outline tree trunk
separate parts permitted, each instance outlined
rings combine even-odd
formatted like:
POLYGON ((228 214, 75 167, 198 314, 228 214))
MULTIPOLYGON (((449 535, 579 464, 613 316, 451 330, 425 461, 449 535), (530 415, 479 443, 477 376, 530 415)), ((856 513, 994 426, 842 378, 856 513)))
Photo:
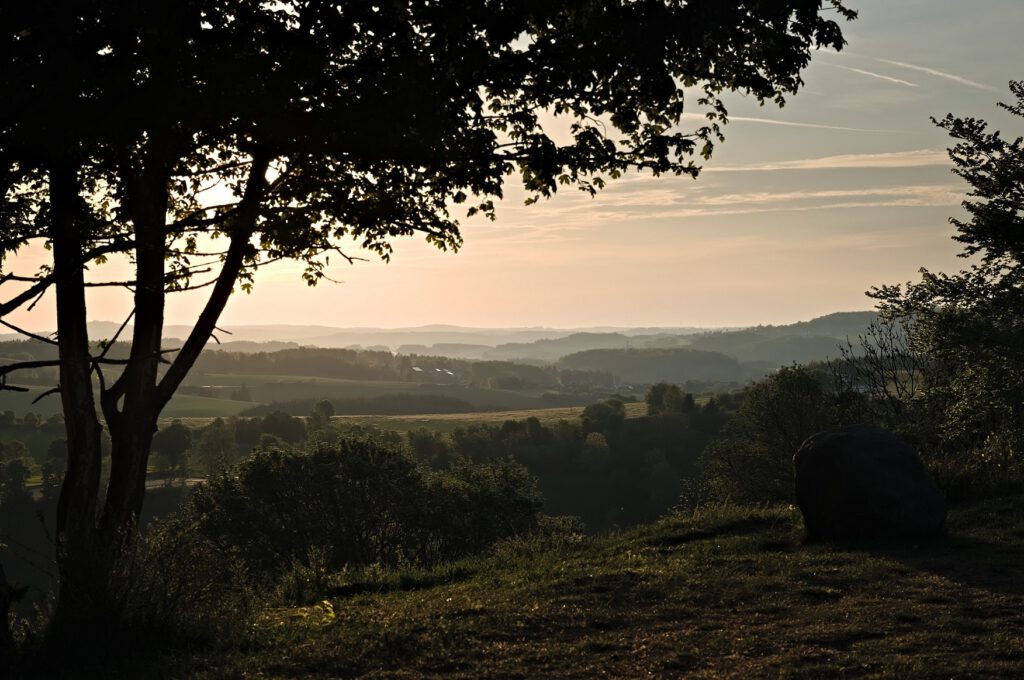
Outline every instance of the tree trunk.
POLYGON ((270 157, 260 156, 254 161, 223 265, 207 302, 190 335, 161 380, 158 375, 165 299, 165 220, 168 199, 166 178, 160 170, 140 169, 129 184, 128 207, 134 226, 136 272, 134 328, 129 358, 122 374, 108 387, 100 381, 102 410, 112 439, 110 481, 99 514, 100 428, 93 396, 91 374, 95 368, 89 355, 82 261, 84 240, 76 230, 74 209, 78 198, 74 172, 52 172, 51 193, 61 372, 61 390, 68 437, 69 461, 58 509, 58 558, 60 587, 52 632, 58 637, 77 634, 82 625, 110 616, 113 623, 120 612, 116 567, 126 542, 134 538, 145 493, 146 471, 157 418, 201 352, 225 306, 251 247, 249 243, 263 191, 270 157))
POLYGON ((123 401, 121 408, 103 408, 112 440, 110 481, 100 523, 100 530, 104 540, 116 549, 136 528, 145 493, 146 473, 152 439, 163 404, 159 402, 157 389, 158 369, 161 356, 165 301, 165 217, 169 204, 164 174, 148 168, 139 171, 130 183, 127 204, 134 225, 136 270, 134 298, 134 326, 128 365, 112 389, 123 401))
POLYGON ((14 642, 9 625, 9 614, 13 599, 14 589, 8 584, 2 564, 0 564, 0 672, 11 666, 15 651, 14 642))
POLYGON ((96 543, 96 519, 101 467, 101 430, 94 401, 88 340, 83 264, 83 239, 74 215, 78 199, 76 172, 72 166, 59 164, 51 169, 52 233, 57 314, 60 386, 68 449, 67 468, 58 503, 56 522, 57 559, 60 582, 58 617, 88 606, 102 588, 102 568, 96 561, 102 554, 96 543))

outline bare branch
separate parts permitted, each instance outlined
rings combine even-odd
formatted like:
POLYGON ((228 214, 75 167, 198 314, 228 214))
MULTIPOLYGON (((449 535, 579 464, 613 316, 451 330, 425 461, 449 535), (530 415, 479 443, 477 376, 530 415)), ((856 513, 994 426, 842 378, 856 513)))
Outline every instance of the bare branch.
MULTIPOLYGON (((54 282, 54 277, 51 275, 42 279, 37 283, 18 294, 9 300, 0 304, 0 317, 5 316, 35 298, 38 300, 54 282)), ((32 302, 30 309, 37 303, 32 302)))
POLYGON ((58 342, 50 338, 33 333, 23 329, 0 318, 0 324, 18 333, 44 343, 56 346, 58 342))
POLYGON ((51 367, 60 366, 60 360, 37 360, 35 361, 27 361, 17 362, 0 366, 0 376, 4 376, 19 370, 26 370, 38 368, 51 367))
POLYGON ((43 392, 31 402, 33 406, 44 398, 51 395, 60 393, 60 385, 43 392))
POLYGON ((254 230, 259 208, 266 191, 266 173, 272 159, 269 153, 258 151, 251 166, 243 197, 239 204, 239 211, 231 232, 231 242, 220 272, 209 298, 186 342, 158 386, 161 403, 166 404, 192 366, 216 328, 216 323, 226 304, 246 260, 252 251, 249 241, 254 230))

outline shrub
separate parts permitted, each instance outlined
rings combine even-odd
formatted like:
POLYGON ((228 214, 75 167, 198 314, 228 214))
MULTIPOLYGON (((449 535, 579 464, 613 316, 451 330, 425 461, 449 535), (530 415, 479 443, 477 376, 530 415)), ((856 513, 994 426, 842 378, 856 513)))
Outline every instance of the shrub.
POLYGON ((430 565, 483 550, 502 538, 536 528, 540 500, 532 481, 521 466, 505 461, 484 465, 458 464, 446 473, 430 472, 400 450, 373 440, 346 439, 332 445, 321 445, 309 451, 260 451, 232 471, 218 476, 192 494, 182 513, 201 536, 215 544, 232 546, 250 568, 252 577, 265 583, 275 583, 287 569, 302 579, 310 573, 368 566, 430 565))
POLYGON ((739 503, 773 501, 792 501, 794 488, 792 456, 805 439, 811 435, 841 424, 841 418, 822 385, 822 378, 805 367, 783 367, 779 372, 748 388, 739 409, 727 423, 721 435, 710 444, 700 456, 700 478, 688 501, 701 502, 731 500, 739 503))

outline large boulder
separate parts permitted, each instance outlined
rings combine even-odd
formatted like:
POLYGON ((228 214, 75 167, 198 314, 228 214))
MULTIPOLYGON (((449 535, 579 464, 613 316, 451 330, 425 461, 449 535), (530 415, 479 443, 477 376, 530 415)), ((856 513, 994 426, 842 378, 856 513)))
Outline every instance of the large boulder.
POLYGON ((945 520, 945 503, 942 495, 930 477, 915 450, 890 432, 874 427, 854 426, 814 435, 804 442, 794 457, 797 502, 803 514, 808 537, 813 540, 849 539, 884 535, 893 536, 928 537, 942 532, 945 520))

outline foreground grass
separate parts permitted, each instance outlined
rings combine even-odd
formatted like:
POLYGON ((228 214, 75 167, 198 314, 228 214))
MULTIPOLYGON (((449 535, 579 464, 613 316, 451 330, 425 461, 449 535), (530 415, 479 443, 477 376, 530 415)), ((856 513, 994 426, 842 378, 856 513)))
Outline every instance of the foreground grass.
POLYGON ((1010 677, 1024 675, 1024 502, 1022 498, 997 500, 951 514, 949 537, 929 542, 845 546, 803 545, 798 513, 789 508, 750 510, 724 508, 679 518, 619 535, 535 552, 529 543, 503 545, 493 557, 414 578, 379 580, 370 594, 365 587, 340 590, 325 605, 269 611, 261 618, 252 647, 185 660, 163 669, 176 678, 473 678, 878 677, 1010 677))

